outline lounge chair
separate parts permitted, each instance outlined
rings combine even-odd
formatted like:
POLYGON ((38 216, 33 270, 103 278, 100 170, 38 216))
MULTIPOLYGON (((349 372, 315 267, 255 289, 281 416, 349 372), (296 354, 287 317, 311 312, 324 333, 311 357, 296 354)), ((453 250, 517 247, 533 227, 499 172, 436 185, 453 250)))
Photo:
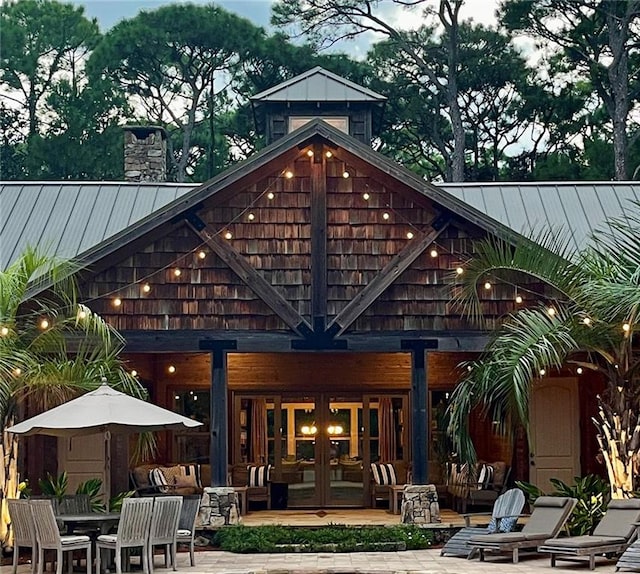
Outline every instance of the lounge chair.
POLYGON ((636 528, 635 523, 640 520, 640 499, 629 499, 625 500, 611 500, 606 512, 592 535, 586 535, 548 540, 538 547, 538 552, 550 553, 551 567, 556 566, 556 559, 571 560, 579 556, 589 556, 589 569, 595 569, 595 555, 612 554, 617 555, 624 551, 636 536, 636 528))
POLYGON ((476 551, 468 543, 472 537, 500 532, 510 532, 514 529, 525 502, 524 493, 518 489, 511 489, 498 497, 491 513, 476 513, 464 515, 466 526, 449 539, 441 551, 441 556, 472 558, 476 551), (471 526, 471 519, 480 516, 491 516, 490 524, 484 528, 476 526, 471 526))
POLYGON ((513 564, 518 562, 520 549, 535 549, 543 542, 556 536, 564 525, 578 502, 575 498, 563 497, 541 496, 534 502, 533 511, 522 531, 516 532, 489 534, 482 536, 473 536, 469 543, 473 549, 477 549, 480 554, 480 560, 484 561, 486 551, 502 553, 511 551, 513 564))

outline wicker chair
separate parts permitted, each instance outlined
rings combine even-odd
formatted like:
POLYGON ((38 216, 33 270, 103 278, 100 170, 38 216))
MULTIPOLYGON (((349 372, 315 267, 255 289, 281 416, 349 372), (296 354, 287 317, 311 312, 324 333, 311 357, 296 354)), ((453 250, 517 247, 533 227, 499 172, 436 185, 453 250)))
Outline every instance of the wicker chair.
MULTIPOLYGON (((61 535, 56 521, 52 504, 50 500, 31 500, 29 503, 33 518, 38 549, 37 570, 38 574, 42 574, 44 562, 44 550, 56 550, 56 574, 61 574, 64 553, 82 550, 86 550, 86 568, 87 574, 91 574, 92 561, 91 556, 91 538, 83 535, 61 535)), ((72 571, 72 560, 68 560, 70 574, 72 571)))

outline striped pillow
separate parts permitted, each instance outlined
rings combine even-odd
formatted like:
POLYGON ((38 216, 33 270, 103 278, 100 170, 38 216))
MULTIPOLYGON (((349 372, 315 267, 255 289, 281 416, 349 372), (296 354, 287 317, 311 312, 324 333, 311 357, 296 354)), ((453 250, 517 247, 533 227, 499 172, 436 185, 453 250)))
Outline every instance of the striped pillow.
POLYGON ((271 465, 262 465, 260 466, 248 466, 248 478, 247 485, 250 487, 262 487, 266 486, 269 480, 271 465))
POLYGON ((488 489, 493 483, 493 476, 494 470, 492 466, 487 464, 482 464, 480 468, 478 476, 477 489, 479 490, 488 489))
POLYGON ((149 475, 149 483, 153 486, 157 487, 157 490, 161 493, 167 493, 169 489, 167 478, 160 467, 150 470, 149 475))
POLYGON ((380 464, 376 463, 371 463, 371 469, 375 483, 379 485, 393 485, 397 484, 397 476, 393 464, 389 463, 384 463, 380 464))

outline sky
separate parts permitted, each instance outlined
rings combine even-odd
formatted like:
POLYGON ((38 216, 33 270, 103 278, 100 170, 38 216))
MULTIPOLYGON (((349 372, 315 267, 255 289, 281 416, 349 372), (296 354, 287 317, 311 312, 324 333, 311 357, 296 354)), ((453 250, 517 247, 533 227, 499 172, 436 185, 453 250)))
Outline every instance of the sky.
MULTIPOLYGON (((70 0, 75 4, 84 6, 86 15, 97 18, 103 32, 122 19, 134 17, 140 10, 152 10, 163 5, 175 3, 171 0, 70 0)), ((269 29, 270 9, 273 0, 219 0, 214 2, 228 10, 246 18, 258 25, 269 29)), ((461 11, 462 19, 472 19, 476 22, 488 25, 495 24, 495 11, 498 0, 466 0, 461 11)), ((410 12, 394 7, 394 23, 401 27, 416 27, 420 25, 421 20, 417 11, 410 12)), ((211 4, 211 0, 193 0, 195 4, 211 4)), ((381 0, 381 6, 385 5, 385 0, 381 0)), ((391 4, 390 0, 386 0, 386 4, 391 4)))

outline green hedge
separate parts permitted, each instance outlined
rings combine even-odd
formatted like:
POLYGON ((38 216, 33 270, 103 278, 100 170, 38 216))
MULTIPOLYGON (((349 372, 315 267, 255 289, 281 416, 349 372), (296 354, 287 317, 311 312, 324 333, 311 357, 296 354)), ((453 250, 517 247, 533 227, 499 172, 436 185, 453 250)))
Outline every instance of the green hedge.
POLYGON ((214 545, 225 551, 240 553, 257 553, 290 552, 295 545, 295 551, 304 552, 332 551, 337 552, 372 551, 392 551, 400 549, 422 549, 430 547, 432 542, 432 534, 429 530, 414 526, 373 526, 369 527, 337 525, 309 528, 285 526, 266 526, 248 527, 242 525, 227 527, 218 531, 214 538, 214 545))

